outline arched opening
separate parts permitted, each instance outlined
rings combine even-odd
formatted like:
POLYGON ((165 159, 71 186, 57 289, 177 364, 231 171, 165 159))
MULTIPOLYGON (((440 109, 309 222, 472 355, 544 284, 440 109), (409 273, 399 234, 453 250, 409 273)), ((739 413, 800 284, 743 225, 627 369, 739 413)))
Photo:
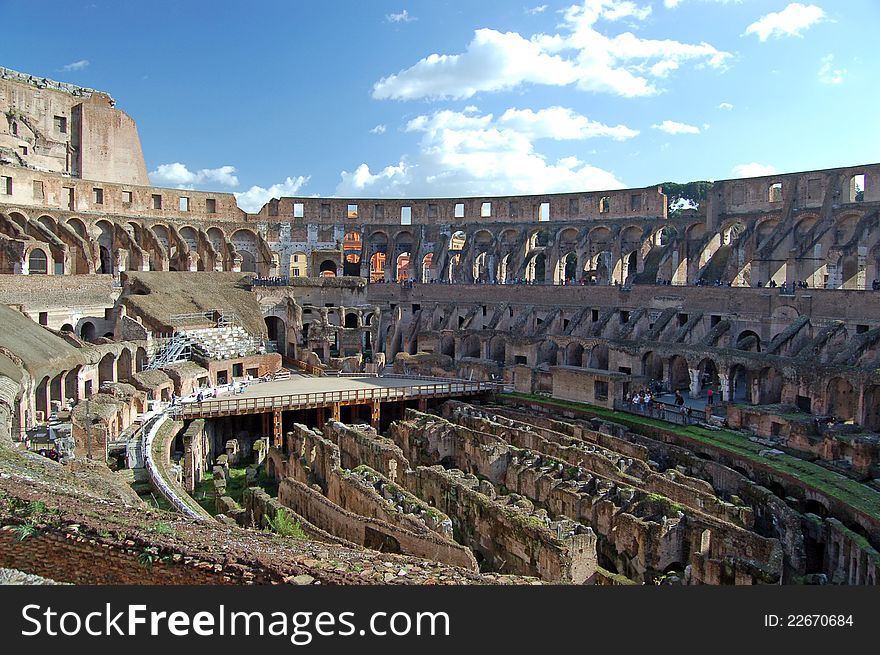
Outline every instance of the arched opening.
POLYGON ((78 377, 82 366, 78 366, 68 372, 64 381, 64 395, 66 400, 71 399, 75 401, 79 401, 79 381, 78 377))
POLYGON ((358 318, 356 313, 350 312, 345 315, 344 320, 344 328, 358 328, 358 318))
POLYGON ((42 250, 38 248, 34 248, 31 252, 28 258, 28 272, 32 275, 44 275, 48 274, 48 259, 46 253, 42 250))
POLYGON ((421 280, 426 283, 433 283, 436 279, 436 273, 433 264, 433 253, 427 253, 422 260, 422 273, 421 280))
POLYGON ((718 389, 719 379, 717 367, 713 360, 706 358, 699 363, 698 368, 700 375, 700 389, 701 393, 705 390, 712 389, 713 393, 718 389))
POLYGON ((410 281, 411 277, 411 256, 409 252, 404 252, 397 256, 396 267, 396 282, 410 281))
POLYGON ((729 379, 730 389, 730 397, 733 403, 749 403, 751 400, 751 386, 749 382, 749 374, 743 365, 735 365, 731 370, 729 379))
POLYGON ((589 368, 601 370, 608 370, 609 360, 609 354, 608 347, 602 343, 592 348, 589 360, 589 368))
POLYGON ((440 350, 441 354, 449 356, 455 360, 455 338, 451 335, 444 335, 440 341, 440 350))
POLYGON ((95 337, 96 333, 96 329, 94 324, 90 321, 86 321, 81 324, 80 329, 80 337, 86 341, 93 341, 95 337))
POLYGON ((115 359, 113 353, 106 353, 99 362, 99 387, 106 382, 113 382, 114 380, 115 359))
POLYGON ((772 367, 767 367, 762 369, 759 375, 759 393, 760 395, 759 404, 777 404, 781 402, 783 385, 784 381, 782 374, 776 369, 772 367))
POLYGON ((116 377, 117 381, 128 381, 131 377, 133 372, 132 369, 132 357, 131 353, 128 349, 124 349, 120 354, 117 360, 117 373, 116 377))
POLYGON ((664 367, 662 358, 654 352, 647 352, 642 358, 642 371, 644 376, 647 377, 653 381, 662 381, 664 376, 664 367))
MULTIPOLYGON (((241 268, 241 272, 256 272, 256 260, 253 254, 248 251, 239 251, 239 255, 242 257, 241 268)), ((175 270, 172 266, 170 270, 175 270)))
POLYGON ((69 323, 66 323, 61 326, 60 331, 65 332, 73 332, 74 330, 73 326, 69 323))
POLYGON ((141 371, 145 369, 148 363, 148 358, 147 354, 146 349, 142 347, 138 347, 135 356, 135 360, 136 370, 141 371))
POLYGON ((321 277, 335 277, 337 269, 336 263, 331 260, 325 260, 320 263, 319 268, 319 273, 321 277))
POLYGON ((47 375, 37 386, 35 390, 35 410, 43 415, 42 420, 44 421, 48 419, 49 405, 49 378, 47 375))
POLYGON ((285 322, 280 317, 274 316, 268 316, 263 318, 267 329, 268 340, 275 343, 276 350, 283 356, 286 355, 287 337, 287 331, 285 322))
POLYGON ((546 257, 543 252, 539 252, 532 257, 531 258, 526 266, 525 277, 526 281, 531 283, 538 284, 544 284, 546 272, 545 267, 546 257))
POLYGON ((828 409, 827 413, 840 421, 849 422, 855 420, 857 401, 857 396, 852 385, 847 380, 838 377, 833 379, 829 382, 827 390, 828 400, 828 409))
POLYGON ((557 360, 558 346, 554 341, 550 341, 548 340, 541 344, 537 354, 538 364, 544 364, 555 365, 557 360))
POLYGON ((880 432, 880 385, 874 385, 867 388, 864 395, 864 400, 865 416, 862 424, 868 430, 876 432, 880 432))
POLYGON ((362 244, 361 234, 357 231, 351 231, 346 233, 343 242, 343 275, 348 276, 360 276, 360 271, 362 244))
POLYGON ((685 390, 689 388, 690 380, 688 363, 685 358, 679 355, 675 355, 670 359, 669 366, 669 385, 671 390, 685 390))
POLYGON ((386 256, 384 252, 376 252, 371 256, 370 263, 370 278, 371 282, 378 282, 384 280, 385 274, 386 256))
POLYGON ((583 366, 584 347, 578 343, 569 343, 565 350, 565 364, 569 366, 575 366, 579 367, 583 366))
POLYGON ((501 364, 504 364, 506 359, 506 344, 502 336, 495 336, 490 341, 489 348, 490 352, 489 353, 490 359, 501 364))
POLYGON ((480 358, 480 339, 475 335, 469 335, 462 341, 463 357, 476 358, 480 358))
POLYGON ((736 338, 736 349, 751 352, 761 352, 761 343, 759 335, 753 331, 749 330, 745 330, 736 338))

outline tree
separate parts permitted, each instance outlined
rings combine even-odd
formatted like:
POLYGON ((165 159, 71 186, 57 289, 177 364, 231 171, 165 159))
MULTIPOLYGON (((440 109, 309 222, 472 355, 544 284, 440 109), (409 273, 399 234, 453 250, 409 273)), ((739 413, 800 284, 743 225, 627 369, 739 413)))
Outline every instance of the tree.
POLYGON ((674 215, 686 208, 694 208, 699 207, 700 203, 706 199, 710 188, 712 187, 712 182, 706 181, 694 181, 683 184, 672 182, 665 182, 659 185, 664 193, 667 197, 670 210, 670 215, 674 215))

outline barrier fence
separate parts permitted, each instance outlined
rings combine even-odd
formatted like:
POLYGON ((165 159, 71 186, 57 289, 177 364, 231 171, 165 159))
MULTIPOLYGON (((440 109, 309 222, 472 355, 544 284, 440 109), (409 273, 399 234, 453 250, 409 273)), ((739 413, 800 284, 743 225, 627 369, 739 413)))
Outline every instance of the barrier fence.
POLYGON ((170 408, 169 413, 176 418, 191 418, 213 416, 266 413, 278 410, 289 410, 327 407, 336 404, 362 404, 371 402, 396 401, 444 396, 463 395, 496 391, 500 389, 495 383, 458 381, 430 384, 417 384, 399 387, 382 387, 280 395, 245 398, 232 398, 183 403, 170 408))

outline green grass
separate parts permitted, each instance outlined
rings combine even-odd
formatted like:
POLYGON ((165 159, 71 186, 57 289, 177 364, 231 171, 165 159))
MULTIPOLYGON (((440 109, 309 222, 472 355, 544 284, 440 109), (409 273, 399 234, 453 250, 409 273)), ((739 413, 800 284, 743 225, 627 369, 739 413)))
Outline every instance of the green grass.
POLYGON ((880 518, 880 493, 859 482, 802 459, 787 454, 777 455, 771 458, 763 457, 758 454, 767 447, 752 442, 737 433, 727 430, 709 430, 695 425, 682 426, 651 418, 633 415, 587 404, 551 399, 530 394, 512 392, 497 395, 499 399, 505 399, 539 402, 547 405, 571 409, 614 421, 640 433, 639 427, 651 427, 730 452, 797 479, 858 510, 874 517, 880 518))
MULTIPOLYGON (((230 497, 238 503, 242 503, 244 491, 250 487, 259 487, 263 489, 271 496, 277 496, 278 483, 267 476, 264 467, 259 468, 257 478, 248 484, 246 474, 247 466, 243 467, 230 467, 225 495, 230 497)), ((213 516, 217 514, 214 499, 215 494, 212 471, 207 471, 193 492, 192 496, 196 502, 213 516)))

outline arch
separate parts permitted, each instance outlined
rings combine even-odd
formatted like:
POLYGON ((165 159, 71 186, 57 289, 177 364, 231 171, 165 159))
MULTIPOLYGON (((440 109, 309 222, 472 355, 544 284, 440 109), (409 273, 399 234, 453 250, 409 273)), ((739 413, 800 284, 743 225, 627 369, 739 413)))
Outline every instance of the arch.
POLYGON ((73 327, 70 323, 66 323, 61 326, 60 331, 65 332, 75 332, 73 327))
POLYGON ((467 236, 465 232, 461 230, 454 231, 450 237, 448 248, 449 252, 458 252, 464 249, 467 240, 467 236))
POLYGON ((871 385, 865 391, 863 404, 865 415, 861 423, 865 429, 880 433, 880 385, 871 385))
POLYGON ((71 217, 66 220, 67 225, 73 229, 80 237, 84 239, 88 239, 88 232, 84 222, 80 219, 76 217, 71 217))
POLYGON ((364 320, 364 325, 369 326, 371 326, 373 322, 374 316, 375 315, 371 312, 366 315, 366 316, 364 320))
POLYGON ((370 278, 372 282, 377 282, 385 279, 386 255, 384 252, 376 252, 371 256, 370 263, 370 278))
POLYGON ((525 276, 526 281, 536 284, 544 283, 546 274, 546 257, 544 252, 538 252, 531 257, 526 265, 525 276))
POLYGON ((649 351, 642 356, 642 372, 644 376, 654 380, 660 381, 664 379, 664 368, 663 359, 655 352, 649 351))
POLYGON ((347 276, 360 276, 361 255, 363 244, 360 231, 353 230, 346 233, 343 242, 343 274, 347 276))
POLYGON ((489 343, 489 358, 497 363, 504 364, 506 360, 506 343, 503 337, 499 336, 494 336, 489 343))
POLYGON ((406 251, 399 254, 396 261, 396 281, 399 282, 407 281, 412 278, 411 271, 411 257, 410 252, 406 251))
POLYGON ((267 332, 268 340, 276 342, 276 349, 282 356, 286 355, 287 337, 287 328, 284 320, 276 316, 265 316, 264 321, 267 328, 267 332))
POLYGON ((345 314, 344 321, 344 327, 350 329, 359 327, 359 322, 357 314, 353 312, 349 312, 345 314))
POLYGON ((241 257, 241 272, 257 272, 256 267, 256 258, 251 252, 238 250, 238 253, 241 257))
POLYGON ((84 321, 80 326, 80 337, 87 341, 93 341, 95 337, 96 333, 96 329, 94 324, 90 321, 84 321))
POLYGON ((719 370, 715 362, 709 358, 705 358, 698 363, 698 368, 700 375, 700 390, 711 388, 714 390, 718 388, 719 382, 719 370))
POLYGON ((589 360, 589 368, 603 370, 608 370, 609 364, 609 353, 607 345, 603 344, 598 344, 591 349, 589 360))
POLYGON ((433 265, 433 253, 427 253, 422 260, 422 273, 421 278, 424 283, 430 283, 436 281, 436 271, 433 265))
POLYGON ((49 404, 49 383, 50 379, 46 375, 35 388, 35 394, 34 398, 35 402, 35 411, 43 413, 43 419, 44 421, 48 419, 49 404))
POLYGON ((133 372, 132 359, 132 355, 130 350, 126 348, 122 351, 117 359, 116 366, 116 377, 117 381, 126 381, 130 379, 133 372))
POLYGON ((735 343, 735 348, 738 350, 761 353, 761 341, 759 335, 755 332, 751 330, 744 330, 737 336, 735 343))
POLYGON ((327 259, 322 261, 319 266, 319 272, 321 277, 335 277, 337 268, 336 263, 331 260, 327 259))
POLYGON ((454 336, 446 334, 441 337, 439 346, 440 348, 440 353, 451 357, 455 360, 455 341, 454 336))
POLYGON ((771 218, 761 222, 757 227, 755 231, 756 237, 756 247, 759 249, 766 245, 777 231, 776 229, 779 224, 779 218, 771 218))
POLYGON ((844 422, 854 421, 856 415, 857 399, 857 395, 851 383, 844 379, 839 377, 835 377, 828 383, 827 390, 827 413, 844 422))
POLYGON ((573 342, 567 345, 565 349, 565 364, 569 366, 575 366, 579 367, 583 366, 584 349, 581 343, 573 342))
POLYGON ((143 371, 147 367, 148 363, 148 357, 146 349, 142 347, 138 347, 136 351, 135 358, 135 367, 138 372, 143 371))
POLYGON ((759 372, 758 381, 759 404, 777 404, 781 402, 784 379, 781 373, 775 367, 766 367, 759 372))
POLYGON ((577 278, 577 256, 574 252, 570 252, 560 258, 557 264, 556 270, 554 273, 554 284, 564 284, 572 281, 577 278))
POLYGON ((32 275, 48 275, 48 258, 45 252, 39 248, 32 249, 28 258, 28 272, 32 275))
POLYGON ((675 355, 670 358, 668 367, 669 377, 669 386, 672 391, 689 389, 690 379, 688 363, 684 357, 679 355, 675 355))
POLYGON ((469 335, 462 340, 462 357, 480 358, 481 354, 481 343, 479 338, 475 335, 469 335))
POLYGON ((112 352, 104 355, 100 360, 98 369, 99 375, 99 386, 107 382, 114 382, 115 362, 115 358, 112 352))
POLYGON ((67 372, 64 381, 64 390, 65 400, 70 400, 79 401, 79 374, 81 370, 82 366, 78 366, 67 372))
POLYGON ((750 379, 751 375, 743 365, 737 364, 732 367, 729 375, 730 395, 730 399, 735 403, 750 403, 752 397, 750 379))
POLYGON ((538 348, 537 359, 537 363, 538 365, 546 363, 546 364, 555 365, 557 360, 558 345, 555 341, 547 340, 538 348))

